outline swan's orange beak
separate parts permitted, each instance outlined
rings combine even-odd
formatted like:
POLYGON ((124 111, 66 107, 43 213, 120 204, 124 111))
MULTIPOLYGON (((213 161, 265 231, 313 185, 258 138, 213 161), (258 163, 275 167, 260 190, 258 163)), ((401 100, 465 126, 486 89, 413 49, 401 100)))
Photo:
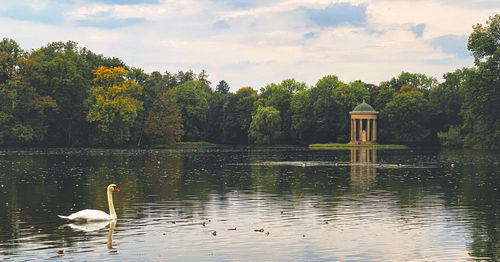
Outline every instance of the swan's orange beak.
POLYGON ((116 191, 120 191, 118 187, 114 187, 115 192, 116 191))

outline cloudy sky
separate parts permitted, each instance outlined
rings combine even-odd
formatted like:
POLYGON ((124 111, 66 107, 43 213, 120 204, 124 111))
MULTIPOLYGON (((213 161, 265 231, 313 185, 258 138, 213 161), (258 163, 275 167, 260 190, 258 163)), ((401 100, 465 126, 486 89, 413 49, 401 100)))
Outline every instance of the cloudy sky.
POLYGON ((26 50, 35 49, 55 41, 73 40, 97 53, 122 59, 129 66, 143 68, 146 72, 192 70, 197 73, 205 69, 209 75, 209 80, 215 85, 222 79, 226 80, 234 91, 244 86, 251 86, 258 89, 270 83, 292 78, 313 85, 323 76, 333 74, 345 82, 360 80, 376 84, 398 75, 402 71, 426 74, 441 79, 443 74, 459 68, 473 66, 473 60, 466 48, 467 39, 474 24, 487 22, 488 17, 500 12, 500 1, 495 0, 265 0, 14 0, 0 4, 0 36, 14 39, 26 50))

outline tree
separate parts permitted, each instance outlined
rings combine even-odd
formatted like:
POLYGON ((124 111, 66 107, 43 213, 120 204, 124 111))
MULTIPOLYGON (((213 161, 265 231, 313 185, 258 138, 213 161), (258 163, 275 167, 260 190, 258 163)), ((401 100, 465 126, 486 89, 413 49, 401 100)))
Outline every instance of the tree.
POLYGON ((485 26, 478 24, 474 26, 474 30, 469 37, 468 44, 468 48, 473 54, 477 68, 476 70, 471 70, 467 76, 464 85, 464 101, 461 114, 464 119, 463 131, 466 132, 465 144, 473 146, 495 148, 500 148, 500 14, 496 14, 487 21, 485 26))
POLYGON ((215 92, 221 94, 225 94, 229 92, 230 88, 226 81, 225 80, 221 80, 216 87, 216 88, 215 92))
POLYGON ((290 106, 290 100, 293 93, 289 89, 285 87, 287 84, 289 88, 294 84, 291 84, 291 80, 283 80, 283 82, 278 85, 273 83, 262 88, 260 96, 256 103, 255 107, 258 108, 259 106, 268 107, 272 107, 280 112, 281 124, 278 131, 280 131, 283 135, 283 141, 278 142, 291 142, 291 136, 290 132, 291 128, 291 115, 289 110, 290 106))
POLYGON ((384 120, 384 132, 380 132, 380 140, 385 143, 389 142, 389 143, 412 144, 412 145, 426 143, 430 133, 428 122, 429 118, 428 103, 422 92, 413 87, 405 85, 395 95, 393 100, 389 102, 381 112, 379 117, 384 120))
POLYGON ((312 117, 313 113, 312 110, 311 91, 308 89, 303 89, 293 95, 290 103, 291 123, 291 135, 295 142, 302 144, 311 144, 314 140, 314 120, 312 117))
POLYGON ((430 90, 436 86, 438 82, 435 78, 429 77, 423 74, 404 72, 402 72, 399 76, 395 77, 388 81, 381 82, 379 86, 373 90, 371 97, 372 105, 375 109, 380 110, 384 108, 388 102, 389 102, 394 98, 394 94, 400 90, 404 86, 410 86, 416 89, 421 92, 426 96, 430 90))
POLYGON ((496 14, 495 16, 490 17, 485 26, 478 24, 473 27, 474 30, 469 37, 468 42, 468 48, 472 53, 475 59, 476 64, 479 65, 490 60, 497 60, 499 55, 500 39, 500 14, 496 14))
MULTIPOLYGON (((446 132, 452 126, 461 126, 463 122, 460 113, 464 98, 463 87, 465 79, 471 70, 465 68, 451 73, 446 73, 444 76, 445 81, 431 89, 429 93, 429 105, 430 111, 431 131, 432 135, 438 132, 446 132)), ((456 132, 457 128, 452 132, 456 132)))
POLYGON ((181 85, 189 81, 192 81, 197 80, 196 76, 192 70, 191 70, 184 72, 181 69, 175 76, 175 77, 177 84, 175 85, 181 85))
POLYGON ((49 112, 47 120, 49 126, 48 133, 46 140, 47 144, 53 146, 70 146, 86 144, 88 133, 83 104, 87 96, 87 92, 91 83, 91 68, 86 59, 80 55, 76 42, 69 41, 65 43, 61 42, 50 43, 46 46, 32 52, 28 57, 40 63, 40 67, 36 74, 30 77, 31 83, 42 96, 49 96, 54 99, 58 106, 58 110, 49 112))
POLYGON ((177 103, 181 111, 184 130, 184 134, 183 141, 201 141, 205 139, 207 126, 207 114, 209 107, 209 103, 208 103, 210 95, 203 82, 196 80, 190 80, 180 85, 173 88, 172 91, 175 94, 177 103))
POLYGON ((173 93, 169 91, 166 91, 155 101, 153 106, 149 112, 144 124, 144 131, 146 135, 150 136, 153 142, 158 142, 168 144, 172 144, 179 141, 184 133, 182 122, 182 116, 180 111, 176 104, 175 97, 173 93))
POLYGON ((307 88, 307 85, 303 82, 298 82, 294 79, 292 78, 290 79, 286 79, 282 81, 280 85, 292 93, 296 93, 307 88))
POLYGON ((382 82, 379 86, 388 86, 392 87, 395 92, 399 91, 403 85, 407 85, 415 88, 422 92, 425 92, 425 90, 428 90, 437 85, 438 82, 435 78, 429 77, 423 74, 404 72, 404 71, 397 77, 393 77, 390 81, 382 82))
POLYGON ((17 58, 25 57, 25 53, 18 44, 14 40, 6 38, 2 38, 4 39, 0 43, 0 83, 4 82, 11 78, 14 74, 17 63, 17 58))
MULTIPOLYGON (((370 99, 371 105, 377 110, 382 110, 386 105, 388 103, 394 98, 395 91, 393 87, 389 85, 382 84, 382 85, 375 87, 372 91, 370 99)), ((400 86, 398 89, 399 90, 400 86)))
POLYGON ((248 141, 248 131, 252 118, 252 114, 254 110, 254 104, 258 97, 257 91, 250 87, 243 87, 238 90, 235 95, 230 97, 228 102, 224 109, 224 114, 223 135, 227 143, 238 144, 246 144, 248 141))
POLYGON ((311 90, 310 100, 312 104, 312 115, 314 130, 314 142, 333 142, 343 135, 344 131, 342 128, 344 119, 344 113, 334 94, 334 90, 345 84, 339 81, 337 76, 330 75, 322 78, 317 83, 311 90))
MULTIPOLYGON (((85 47, 79 49, 79 53, 81 57, 82 57, 86 60, 89 65, 91 70, 95 70, 101 66, 108 67, 122 67, 127 70, 128 70, 128 68, 124 62, 120 59, 115 57, 110 58, 105 56, 101 54, 96 54, 91 51, 85 47)), ((93 77, 92 71, 90 71, 89 74, 90 79, 94 78, 93 77)))
MULTIPOLYGON (((39 69, 40 65, 35 61, 31 59, 26 59, 19 56, 19 52, 12 52, 0 51, 0 67, 4 72, 8 72, 3 79, 0 80, 0 145, 20 146, 31 145, 37 145, 41 143, 47 134, 47 129, 46 118, 47 112, 57 109, 57 105, 54 100, 47 96, 41 96, 33 86, 29 80, 39 69)), ((4 50, 0 44, 0 50, 4 50)))
POLYGON ((281 128, 281 121, 280 112, 273 107, 258 107, 255 113, 252 117, 252 121, 249 128, 249 135, 248 133, 250 143, 268 145, 272 145, 276 144, 279 140, 281 135, 280 126, 281 128))
POLYGON ((208 122, 207 131, 207 141, 215 143, 227 143, 225 136, 221 132, 224 128, 225 110, 229 102, 234 95, 233 93, 221 93, 217 91, 209 97, 209 110, 207 114, 207 124, 208 122))
POLYGON ((95 123, 97 126, 96 135, 90 139, 92 144, 116 145, 122 145, 128 142, 130 138, 130 128, 132 128, 139 111, 142 110, 142 102, 135 98, 142 93, 142 87, 133 81, 125 79, 128 71, 121 67, 112 67, 110 68, 102 66, 94 71, 94 84, 89 91, 89 96, 86 102, 88 106, 89 110, 86 118, 89 123, 95 123))

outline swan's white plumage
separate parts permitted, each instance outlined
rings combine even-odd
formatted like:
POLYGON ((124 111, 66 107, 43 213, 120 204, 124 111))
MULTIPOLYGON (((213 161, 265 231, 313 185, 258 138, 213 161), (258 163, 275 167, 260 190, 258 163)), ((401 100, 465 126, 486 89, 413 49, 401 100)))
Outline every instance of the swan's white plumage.
POLYGON ((103 221, 113 220, 117 218, 113 203, 112 194, 113 191, 120 191, 116 185, 110 184, 107 188, 107 194, 108 202, 110 213, 108 214, 100 210, 91 209, 87 209, 79 211, 68 216, 64 216, 58 215, 60 218, 72 221, 79 222, 103 221))
POLYGON ((90 209, 85 209, 72 214, 68 216, 63 216, 59 215, 60 218, 69 220, 74 221, 103 221, 115 219, 108 214, 100 210, 90 209))

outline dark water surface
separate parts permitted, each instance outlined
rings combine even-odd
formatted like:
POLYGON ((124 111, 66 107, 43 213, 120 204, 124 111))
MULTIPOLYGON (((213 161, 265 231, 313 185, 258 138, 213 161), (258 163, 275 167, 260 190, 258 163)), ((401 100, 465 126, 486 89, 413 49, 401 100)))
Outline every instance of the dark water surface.
POLYGON ((0 258, 15 261, 37 260, 124 261, 430 261, 500 260, 500 152, 469 150, 314 150, 296 147, 257 148, 239 147, 211 147, 156 150, 90 150, 0 151, 0 258), (121 191, 113 194, 118 217, 117 223, 69 225, 59 219, 58 214, 66 215, 85 208, 93 208, 108 211, 105 189, 109 183, 116 183, 121 191))

